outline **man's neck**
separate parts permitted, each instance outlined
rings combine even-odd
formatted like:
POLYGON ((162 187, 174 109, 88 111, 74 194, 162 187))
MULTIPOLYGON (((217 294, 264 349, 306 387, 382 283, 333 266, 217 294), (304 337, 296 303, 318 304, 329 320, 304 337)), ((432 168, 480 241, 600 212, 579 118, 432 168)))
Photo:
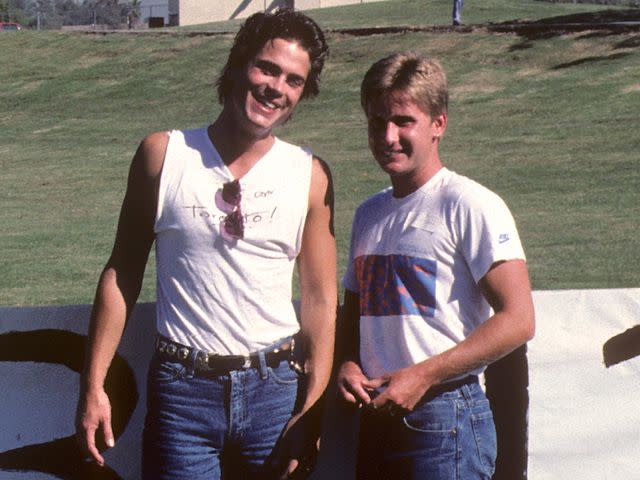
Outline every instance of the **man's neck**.
POLYGON ((402 176, 391 176, 390 178, 393 189, 393 196, 397 198, 405 197, 418 190, 430 181, 443 167, 438 158, 438 160, 421 172, 402 176))
POLYGON ((214 123, 209 126, 208 133, 211 140, 223 161, 235 178, 241 178, 267 153, 274 144, 275 138, 271 132, 263 136, 259 137, 243 130, 236 125, 233 125, 221 115, 214 123))

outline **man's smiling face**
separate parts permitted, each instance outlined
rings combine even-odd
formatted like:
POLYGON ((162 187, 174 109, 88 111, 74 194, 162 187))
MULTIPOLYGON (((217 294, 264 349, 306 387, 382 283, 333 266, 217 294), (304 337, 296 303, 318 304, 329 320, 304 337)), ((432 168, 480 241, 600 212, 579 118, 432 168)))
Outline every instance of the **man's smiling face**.
POLYGON ((419 184, 431 175, 439 168, 439 159, 437 149, 437 141, 444 132, 446 124, 446 116, 442 115, 434 119, 417 105, 411 98, 401 92, 394 92, 386 96, 376 99, 368 105, 367 112, 369 145, 373 155, 382 169, 392 177, 404 177, 419 184))
POLYGON ((259 137, 270 134, 272 129, 286 122, 292 114, 303 92, 310 67, 309 53, 295 41, 277 38, 267 42, 245 68, 233 89, 232 97, 238 121, 248 131, 259 137))

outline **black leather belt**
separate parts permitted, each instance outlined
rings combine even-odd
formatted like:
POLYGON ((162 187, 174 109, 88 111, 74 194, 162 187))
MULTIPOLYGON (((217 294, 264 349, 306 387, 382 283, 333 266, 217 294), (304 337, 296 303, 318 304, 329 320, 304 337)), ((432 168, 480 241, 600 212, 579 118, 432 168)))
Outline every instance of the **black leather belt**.
MULTIPOLYGON (((259 367, 260 363, 258 352, 247 355, 222 355, 200 351, 196 353, 194 364, 192 358, 193 348, 173 341, 161 335, 157 336, 155 352, 158 358, 181 363, 186 366, 194 365, 194 369, 197 374, 223 375, 232 371, 259 367)), ((268 351, 264 352, 265 362, 268 367, 277 367, 282 361, 291 359, 294 345, 294 339, 290 339, 268 351)))
POLYGON ((479 380, 478 376, 474 375, 469 375, 469 376, 456 380, 448 382, 435 385, 429 388, 425 396, 431 398, 440 395, 440 394, 453 391, 465 385, 478 384, 479 380))

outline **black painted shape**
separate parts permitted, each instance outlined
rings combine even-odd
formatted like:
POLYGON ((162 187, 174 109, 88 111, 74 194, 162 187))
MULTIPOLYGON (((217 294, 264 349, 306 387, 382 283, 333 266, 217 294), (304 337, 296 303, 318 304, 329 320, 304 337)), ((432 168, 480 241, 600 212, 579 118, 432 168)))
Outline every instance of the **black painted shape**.
POLYGON ((523 346, 489 366, 485 373, 487 395, 490 401, 496 427, 498 451, 495 473, 491 479, 496 480, 527 480, 528 438, 529 378, 528 374, 527 347, 523 346))
MULTIPOLYGON (((85 462, 76 442, 75 437, 71 436, 46 443, 27 446, 0 453, 0 470, 37 471, 54 475, 65 480, 121 480, 117 473, 108 467, 101 468, 92 463, 85 462)), ((86 344, 86 336, 62 330, 45 329, 25 332, 11 332, 0 335, 0 361, 52 363, 63 364, 73 371, 80 373, 83 368, 86 344)), ((138 393, 135 379, 132 369, 120 355, 116 354, 113 360, 105 381, 105 390, 110 397, 112 408, 112 428, 116 439, 123 433, 138 401, 138 393)), ((74 419, 68 419, 72 424, 74 419)), ((100 449, 105 449, 103 444, 100 449)))
POLYGON ((101 468, 93 462, 85 462, 79 450, 75 437, 71 436, 46 443, 31 445, 0 453, 0 470, 40 472, 54 475, 62 479, 69 480, 123 480, 116 472, 107 466, 101 468))
POLYGON ((640 356, 640 325, 636 325, 622 333, 615 336, 606 341, 603 346, 603 357, 605 365, 607 368, 630 359, 640 356))

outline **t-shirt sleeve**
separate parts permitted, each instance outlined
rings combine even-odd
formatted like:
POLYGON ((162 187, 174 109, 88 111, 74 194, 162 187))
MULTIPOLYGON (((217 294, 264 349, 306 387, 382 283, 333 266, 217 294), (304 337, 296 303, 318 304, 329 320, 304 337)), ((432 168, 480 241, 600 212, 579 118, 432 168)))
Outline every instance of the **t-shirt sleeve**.
POLYGON ((468 191, 461 195, 458 210, 458 222, 461 249, 475 281, 479 282, 486 274, 494 263, 515 259, 526 259, 525 255, 513 216, 505 203, 498 195, 483 187, 479 187, 472 192, 468 191))

